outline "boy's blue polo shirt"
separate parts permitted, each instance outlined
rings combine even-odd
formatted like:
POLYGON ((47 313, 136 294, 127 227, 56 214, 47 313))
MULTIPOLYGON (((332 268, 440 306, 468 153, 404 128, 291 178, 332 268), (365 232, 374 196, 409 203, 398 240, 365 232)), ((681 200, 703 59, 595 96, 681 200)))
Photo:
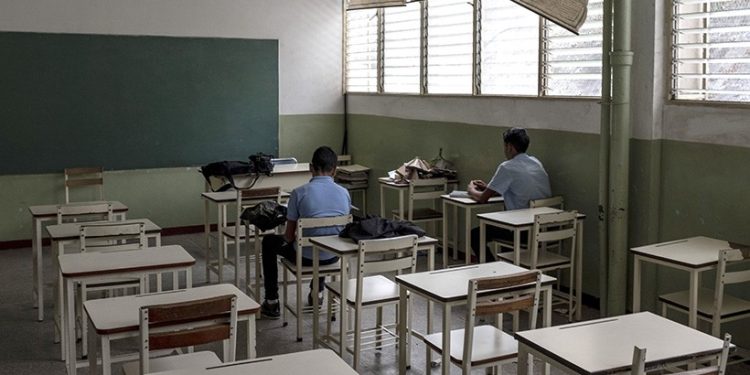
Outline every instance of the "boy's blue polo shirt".
MULTIPOLYGON (((287 220, 296 221, 300 218, 311 218, 330 217, 346 215, 350 214, 351 201, 349 193, 346 189, 335 183, 331 176, 315 176, 308 183, 293 190, 288 203, 287 214, 287 220)), ((334 235, 339 233, 343 227, 334 226, 323 228, 311 228, 303 232, 304 236, 315 236, 334 235)), ((302 254, 303 258, 313 259, 311 247, 305 247, 302 254)), ((327 260, 336 256, 321 250, 319 260, 327 260)))

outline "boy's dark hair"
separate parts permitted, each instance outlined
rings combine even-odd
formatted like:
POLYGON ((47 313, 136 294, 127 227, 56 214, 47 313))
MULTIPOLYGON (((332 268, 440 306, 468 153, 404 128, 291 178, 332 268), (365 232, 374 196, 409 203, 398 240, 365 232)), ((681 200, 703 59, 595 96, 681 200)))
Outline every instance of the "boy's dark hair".
POLYGON ((312 165, 314 170, 322 172, 329 172, 333 171, 336 166, 338 162, 337 155, 330 147, 326 146, 321 146, 315 150, 312 159, 312 165))
POLYGON ((522 128, 518 128, 514 127, 505 131, 503 134, 503 139, 504 143, 509 144, 513 146, 517 152, 521 153, 525 153, 529 146, 530 140, 526 130, 522 128))

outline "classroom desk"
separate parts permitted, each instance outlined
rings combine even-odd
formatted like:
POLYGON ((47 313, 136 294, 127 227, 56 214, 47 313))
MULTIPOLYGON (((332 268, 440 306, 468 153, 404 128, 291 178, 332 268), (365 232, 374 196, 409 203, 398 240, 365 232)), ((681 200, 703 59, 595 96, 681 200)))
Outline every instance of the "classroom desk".
POLYGON ((714 337, 648 312, 632 314, 514 333, 519 344, 518 367, 518 375, 524 375, 532 373, 533 362, 528 360, 529 354, 555 366, 569 374, 602 374, 623 373, 630 374, 633 358, 633 350, 635 346, 647 349, 646 362, 646 370, 650 372, 667 366, 716 359, 722 350, 723 340, 714 337))
MULTIPOLYGON (((470 238, 472 226, 472 211, 476 209, 485 209, 491 207, 496 208, 499 210, 504 210, 504 198, 500 196, 491 197, 487 203, 481 204, 471 198, 453 197, 447 194, 441 196, 443 204, 443 227, 442 231, 444 248, 448 249, 448 216, 449 206, 453 207, 452 217, 451 236, 454 240, 454 246, 453 259, 457 261, 458 247, 458 209, 462 208, 465 214, 464 219, 464 229, 465 233, 464 244, 465 264, 471 264, 471 252, 470 238)), ((443 258, 443 268, 447 268, 447 251, 444 251, 443 258)))
POLYGON ((718 255, 721 250, 736 246, 726 241, 699 236, 633 248, 629 250, 634 256, 633 281, 633 312, 639 312, 641 308, 641 268, 644 261, 685 271, 690 274, 689 299, 689 312, 688 327, 697 328, 697 312, 698 292, 700 284, 700 272, 715 269, 718 264, 718 255))
MULTIPOLYGON (((534 216, 538 214, 561 212, 559 209, 547 207, 537 207, 539 208, 522 209, 480 214, 476 215, 479 219, 480 237, 480 247, 486 245, 486 226, 489 225, 508 230, 514 233, 514 248, 515 264, 520 264, 521 243, 520 238, 522 231, 531 231, 534 221, 534 216)), ((575 277, 575 320, 581 320, 582 284, 583 232, 584 227, 583 222, 586 216, 579 212, 577 216, 575 254, 575 263, 571 272, 575 277)), ((480 251, 479 254, 480 263, 485 262, 485 251, 480 251)))
MULTIPOLYGON (((112 340, 120 339, 139 335, 139 312, 141 307, 157 304, 168 304, 232 294, 237 296, 238 321, 247 320, 247 358, 255 358, 255 317, 261 306, 232 284, 215 284, 195 288, 175 290, 167 292, 93 300, 88 301, 83 305, 89 317, 89 354, 88 359, 89 375, 98 373, 97 362, 97 334, 101 342, 102 352, 101 361, 104 374, 110 374, 113 361, 110 351, 110 344, 112 340)), ((138 360, 138 353, 126 357, 122 360, 138 360)), ((258 374, 272 373, 261 370, 258 374)), ((225 372, 217 372, 211 371, 210 373, 224 374, 225 372)), ((228 374, 235 372, 226 372, 228 374)))
MULTIPOLYGON (((224 247, 224 237, 222 230, 227 227, 227 207, 237 202, 237 192, 234 190, 221 192, 205 192, 201 193, 201 197, 204 201, 205 214, 204 219, 204 230, 206 245, 206 280, 210 283, 210 273, 215 266, 219 284, 223 282, 223 273, 218 270, 223 270, 224 260, 224 254, 222 254, 224 247), (217 208, 217 248, 220 249, 218 255, 218 259, 216 263, 211 261, 210 233, 211 232, 209 220, 210 204, 215 204, 217 208)), ((239 286, 239 273, 237 267, 239 263, 239 249, 235 247, 235 276, 234 281, 235 285, 239 286)), ((281 195, 281 200, 288 200, 290 194, 282 190, 281 195)), ((270 199, 275 200, 275 196, 271 197, 258 197, 257 202, 265 201, 270 199)), ((243 202, 253 202, 247 199, 243 202)))
MULTIPOLYGON (((86 282, 90 283, 122 278, 146 279, 150 274, 169 272, 173 272, 173 278, 177 281, 177 272, 186 272, 186 287, 192 287, 192 267, 196 260, 179 245, 167 246, 126 251, 65 254, 59 256, 59 270, 60 276, 64 283, 64 303, 62 313, 62 329, 63 351, 66 355, 66 363, 69 375, 74 375, 76 371, 76 345, 74 299, 75 288, 76 282, 86 282)), ((133 319, 137 321, 138 314, 133 310, 133 319)), ((143 290, 148 291, 148 285, 144 284, 143 290)), ((175 289, 178 284, 172 285, 175 289)))
POLYGON ((324 349, 318 349, 266 357, 245 361, 238 361, 210 367, 176 370, 153 373, 151 375, 202 375, 206 374, 217 375, 276 374, 346 375, 356 375, 357 373, 332 351, 324 349))
MULTIPOLYGON (((38 321, 43 321, 44 317, 43 284, 43 277, 42 273, 43 267, 43 261, 42 230, 43 222, 57 220, 57 211, 58 205, 42 205, 30 206, 29 210, 32 216, 32 276, 33 280, 32 285, 32 294, 34 298, 35 307, 38 309, 38 321)), ((120 202, 111 200, 114 216, 124 219, 128 210, 126 206, 120 202)), ((81 204, 96 203, 98 202, 77 202, 71 204, 81 204)))
MULTIPOLYGON (((400 285, 399 326, 398 330, 399 342, 399 374, 405 374, 409 359, 407 355, 407 334, 405 324, 408 318, 407 313, 407 293, 421 296, 432 302, 436 302, 443 305, 443 341, 442 374, 450 374, 450 335, 452 319, 451 313, 452 307, 466 304, 467 294, 467 287, 469 280, 482 277, 509 275, 515 273, 527 271, 527 269, 504 262, 491 262, 454 268, 396 276, 396 282, 400 285)), ((541 288, 544 297, 542 307, 544 312, 543 321, 543 327, 551 326, 551 317, 552 285, 557 279, 547 275, 542 275, 541 288)), ((506 290, 509 294, 522 292, 536 285, 532 283, 525 287, 518 287, 506 290)), ((432 333, 432 314, 427 315, 427 334, 432 333)), ((412 334, 419 337, 422 335, 412 329, 412 334)), ((431 354, 427 354, 429 363, 431 354)), ((491 295, 498 291, 490 291, 491 295)))
MULTIPOLYGON (((113 223, 106 221, 94 221, 92 222, 76 222, 52 225, 47 226, 46 229, 51 240, 51 247, 53 251, 53 268, 57 274, 59 256, 65 253, 65 245, 71 243, 77 243, 80 238, 80 229, 81 225, 94 224, 113 223)), ((59 338, 64 323, 61 319, 61 311, 63 304, 63 283, 58 273, 58 278, 55 290, 57 296, 57 300, 55 306, 55 341, 59 338)), ((116 222, 119 224, 123 224, 143 222, 147 238, 153 238, 156 247, 161 246, 161 228, 148 219, 130 219, 116 222)), ((157 286, 161 289, 161 275, 157 276, 157 286)))
MULTIPOLYGON (((349 280, 348 271, 349 258, 357 258, 359 251, 359 245, 351 239, 346 238, 342 238, 337 235, 328 236, 311 237, 310 241, 313 247, 313 306, 319 306, 318 295, 320 286, 318 280, 319 270, 318 263, 320 250, 324 250, 341 257, 340 277, 341 285, 342 306, 346 306, 347 283, 342 281, 349 280)), ((427 251, 428 255, 428 270, 434 270, 434 259, 435 247, 438 242, 438 240, 427 236, 423 236, 418 239, 417 248, 418 251, 427 251)), ((326 341, 319 337, 319 309, 313 307, 313 347, 317 348, 319 343, 329 346, 326 341)), ((339 343, 346 343, 346 331, 348 314, 342 313, 340 316, 339 323, 341 328, 339 332, 339 343)), ((343 357, 345 350, 345 345, 339 345, 339 355, 343 357)), ((431 312, 432 304, 428 304, 428 316, 431 312)))
MULTIPOLYGON (((380 186, 380 216, 386 218, 385 197, 385 190, 393 190, 397 192, 399 201, 398 208, 399 217, 404 218, 405 205, 404 204, 405 195, 409 187, 409 183, 400 181, 396 182, 392 179, 388 177, 381 177, 377 179, 380 186)), ((447 186, 458 186, 458 179, 452 179, 447 182, 447 186)))

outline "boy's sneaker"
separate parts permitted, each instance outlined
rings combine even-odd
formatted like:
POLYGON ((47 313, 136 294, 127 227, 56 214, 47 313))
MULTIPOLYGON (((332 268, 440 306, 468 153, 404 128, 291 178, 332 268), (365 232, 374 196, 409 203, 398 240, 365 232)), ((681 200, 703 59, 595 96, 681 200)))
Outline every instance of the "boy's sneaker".
POLYGON ((261 305, 260 311, 262 316, 268 319, 280 319, 280 303, 269 303, 266 299, 261 305))
MULTIPOLYGON (((307 300, 307 305, 309 306, 313 306, 313 300, 312 291, 308 293, 307 300)), ((323 300, 323 292, 319 292, 318 297, 319 306, 322 306, 323 300)))

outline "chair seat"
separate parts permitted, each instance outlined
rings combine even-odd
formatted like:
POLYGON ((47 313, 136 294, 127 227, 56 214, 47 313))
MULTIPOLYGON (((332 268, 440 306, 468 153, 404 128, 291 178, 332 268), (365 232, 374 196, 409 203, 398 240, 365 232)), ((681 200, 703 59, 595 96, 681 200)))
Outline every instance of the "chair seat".
MULTIPOLYGON (((363 277, 363 287, 362 306, 399 301, 399 289, 398 285, 384 276, 380 275, 363 277)), ((356 295, 357 279, 351 279, 347 281, 347 295, 346 299, 348 304, 353 305, 356 303, 356 295)), ((327 283, 325 288, 337 296, 341 295, 339 283, 327 283)))
MULTIPOLYGON (((540 269, 553 268, 563 266, 570 266, 570 258, 555 253, 547 252, 542 252, 540 251, 538 255, 537 264, 537 268, 540 269)), ((531 263, 530 257, 531 251, 520 251, 520 260, 521 266, 529 268, 531 263)), ((515 260, 513 252, 499 253, 498 257, 513 264, 515 260)))
MULTIPOLYGON (((745 300, 725 293, 723 298, 721 318, 729 318, 740 315, 750 314, 750 301, 745 300)), ((700 288, 698 294, 698 302, 697 306, 699 315, 711 320, 713 314, 714 292, 712 289, 700 288)), ((683 291, 660 295, 658 300, 664 303, 687 312, 689 303, 689 291, 683 291)))
MULTIPOLYGON (((319 273, 322 275, 336 273, 340 273, 341 262, 340 259, 336 262, 328 265, 319 265, 319 273)), ((283 257, 281 260, 282 265, 290 272, 295 273, 297 268, 295 263, 290 261, 283 257)), ((313 266, 301 266, 301 274, 305 276, 312 276, 313 272, 313 266)))
MULTIPOLYGON (((510 335, 490 325, 483 325, 474 327, 474 334, 472 344, 472 349, 471 366, 477 366, 512 359, 517 357, 518 347, 517 341, 510 335)), ((464 330, 462 329, 451 330, 450 356, 451 361, 460 366, 463 364, 464 330)), ((439 353, 442 353, 442 333, 436 333, 425 336, 423 339, 428 346, 439 353)))
MULTIPOLYGON (((430 208, 417 208, 413 210, 412 217, 413 217, 412 221, 418 221, 429 220, 442 219, 443 213, 434 209, 430 208)), ((392 213, 395 217, 399 217, 398 214, 399 213, 397 209, 393 209, 392 213)), ((406 220, 408 213, 404 210, 404 216, 401 220, 406 220)))
MULTIPOLYGON (((202 351, 191 353, 155 358, 149 360, 149 372, 156 372, 172 370, 195 368, 202 369, 208 367, 222 364, 222 362, 215 353, 208 351, 202 351)), ((140 375, 140 362, 136 361, 123 364, 123 371, 125 375, 140 375)))

